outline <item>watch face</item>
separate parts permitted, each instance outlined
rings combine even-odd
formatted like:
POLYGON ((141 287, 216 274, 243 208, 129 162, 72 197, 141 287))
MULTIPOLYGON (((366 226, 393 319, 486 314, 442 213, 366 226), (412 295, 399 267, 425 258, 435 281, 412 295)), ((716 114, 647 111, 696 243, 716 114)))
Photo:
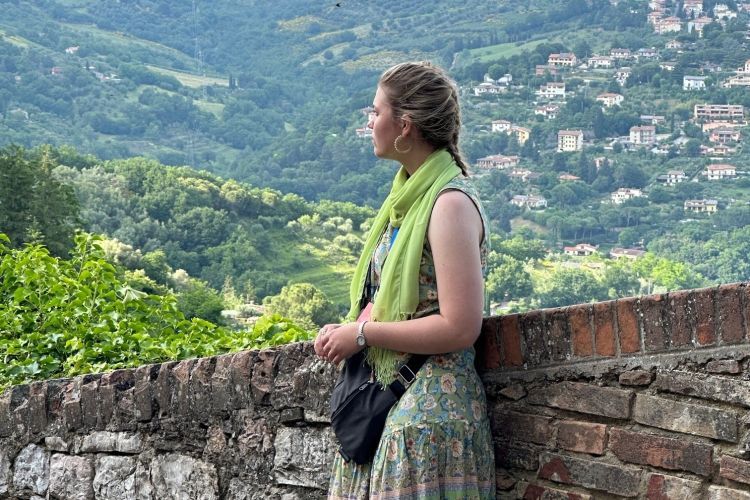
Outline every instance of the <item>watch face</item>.
POLYGON ((357 344, 360 346, 364 346, 366 343, 365 337, 361 335, 356 338, 357 344))

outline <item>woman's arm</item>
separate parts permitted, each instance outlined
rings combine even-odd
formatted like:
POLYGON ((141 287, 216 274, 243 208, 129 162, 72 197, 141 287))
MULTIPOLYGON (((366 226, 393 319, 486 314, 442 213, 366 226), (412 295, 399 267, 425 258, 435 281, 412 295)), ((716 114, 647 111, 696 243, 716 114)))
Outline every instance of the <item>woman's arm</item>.
MULTIPOLYGON (((483 226, 478 210, 470 198, 460 191, 452 190, 443 193, 437 199, 431 215, 427 234, 433 254, 437 284, 440 313, 412 320, 396 322, 367 322, 365 329, 365 335, 368 345, 386 348, 397 351, 422 354, 435 354, 456 351, 473 345, 481 330, 484 299, 483 280, 480 258, 480 243, 483 236, 483 226)), ((333 328, 316 340, 316 352, 336 364, 360 350, 356 343, 357 323, 348 323, 333 328)))

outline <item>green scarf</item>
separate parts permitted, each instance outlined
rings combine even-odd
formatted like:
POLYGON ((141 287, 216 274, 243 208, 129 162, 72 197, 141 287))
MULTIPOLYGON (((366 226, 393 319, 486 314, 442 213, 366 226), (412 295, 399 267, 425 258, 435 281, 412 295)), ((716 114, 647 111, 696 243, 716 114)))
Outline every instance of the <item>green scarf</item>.
MULTIPOLYGON (((350 289, 350 310, 347 316, 348 321, 354 321, 360 312, 359 306, 369 266, 373 253, 389 221, 393 227, 400 228, 398 236, 389 252, 381 273, 380 285, 372 311, 371 320, 385 322, 407 320, 415 312, 419 302, 419 273, 424 242, 429 221, 436 198, 444 186, 461 172, 450 153, 443 148, 432 153, 410 178, 403 165, 396 175, 390 192, 376 216, 357 265, 350 289)), ((366 358, 373 368, 378 381, 385 386, 393 380, 399 357, 397 352, 383 348, 369 347, 366 358)))

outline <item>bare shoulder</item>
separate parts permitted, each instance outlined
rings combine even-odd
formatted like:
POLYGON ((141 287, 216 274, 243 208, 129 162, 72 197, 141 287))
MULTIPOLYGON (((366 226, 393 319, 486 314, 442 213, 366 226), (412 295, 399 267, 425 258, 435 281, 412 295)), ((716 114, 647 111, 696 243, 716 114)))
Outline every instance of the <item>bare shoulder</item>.
POLYGON ((476 234, 481 238, 483 232, 481 216, 476 206, 470 197, 465 193, 459 190, 451 189, 441 193, 436 200, 430 220, 429 232, 432 233, 444 231, 455 234, 461 232, 463 236, 468 236, 471 234, 476 234))

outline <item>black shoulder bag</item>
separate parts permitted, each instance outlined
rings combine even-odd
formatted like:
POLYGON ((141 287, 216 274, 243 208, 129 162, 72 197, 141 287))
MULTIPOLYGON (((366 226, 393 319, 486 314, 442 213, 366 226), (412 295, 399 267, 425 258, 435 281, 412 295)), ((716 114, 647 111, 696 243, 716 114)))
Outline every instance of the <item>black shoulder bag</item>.
POLYGON ((384 389, 374 378, 372 369, 365 359, 364 351, 360 351, 346 360, 345 365, 333 390, 331 397, 331 424, 340 444, 340 453, 346 461, 352 460, 359 465, 372 461, 381 437, 389 411, 416 378, 416 374, 428 357, 427 355, 412 355, 407 363, 399 368, 397 379, 384 389))

